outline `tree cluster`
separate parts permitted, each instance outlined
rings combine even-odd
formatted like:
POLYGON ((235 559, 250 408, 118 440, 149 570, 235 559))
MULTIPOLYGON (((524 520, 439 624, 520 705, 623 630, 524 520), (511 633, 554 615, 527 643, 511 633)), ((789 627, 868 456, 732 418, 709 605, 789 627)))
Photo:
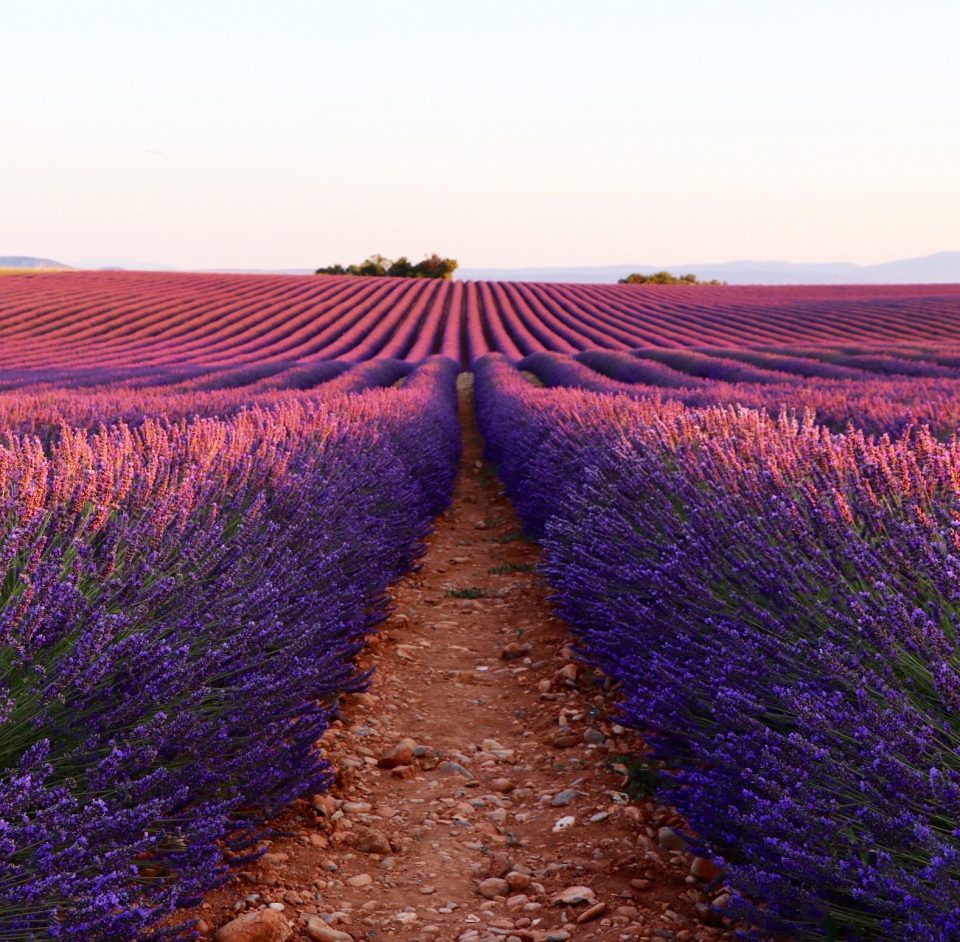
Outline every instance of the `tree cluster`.
POLYGON ((634 273, 618 280, 620 284, 677 284, 700 285, 722 285, 727 283, 719 280, 700 281, 693 273, 677 276, 667 271, 660 271, 652 274, 634 273))
POLYGON ((363 263, 345 266, 338 264, 317 269, 315 274, 338 275, 347 275, 373 277, 428 278, 450 280, 459 263, 454 259, 441 257, 434 253, 418 263, 412 263, 404 255, 394 261, 378 254, 370 255, 363 263))

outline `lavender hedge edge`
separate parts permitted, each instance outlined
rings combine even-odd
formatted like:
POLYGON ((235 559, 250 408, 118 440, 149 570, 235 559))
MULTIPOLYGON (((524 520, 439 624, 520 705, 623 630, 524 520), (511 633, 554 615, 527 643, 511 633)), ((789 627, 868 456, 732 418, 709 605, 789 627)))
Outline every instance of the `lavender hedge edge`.
POLYGON ((432 518, 449 501, 460 450, 455 389, 456 363, 433 357, 408 376, 400 388, 375 389, 329 401, 307 397, 239 410, 226 417, 146 418, 135 427, 116 422, 93 432, 65 429, 47 451, 37 438, 7 433, 0 442, 3 580, 0 599, 0 936, 6 941, 51 939, 77 942, 190 938, 189 926, 156 927, 224 877, 229 864, 256 853, 264 822, 295 797, 327 788, 331 773, 315 748, 343 692, 361 689, 366 681, 353 662, 367 634, 384 615, 386 585, 416 563, 432 518))
POLYGON ((896 441, 830 433, 811 421, 728 407, 700 410, 578 390, 535 388, 501 357, 491 356, 476 364, 476 402, 487 449, 530 531, 541 537, 558 612, 573 626, 585 657, 621 684, 623 720, 647 733, 656 756, 667 764, 665 796, 686 815, 697 837, 693 845, 719 862, 737 895, 733 912, 762 933, 808 940, 949 940, 960 935, 960 682, 957 647, 960 618, 960 443, 940 443, 921 430, 896 441))

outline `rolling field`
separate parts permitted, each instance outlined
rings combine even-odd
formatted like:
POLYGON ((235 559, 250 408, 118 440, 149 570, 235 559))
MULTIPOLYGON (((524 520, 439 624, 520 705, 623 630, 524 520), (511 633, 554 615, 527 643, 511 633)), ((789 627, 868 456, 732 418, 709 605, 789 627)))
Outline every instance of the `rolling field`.
POLYGON ((0 280, 0 369, 122 367, 201 363, 212 366, 304 360, 393 358, 416 362, 433 353, 449 357, 466 366, 490 351, 517 358, 542 350, 570 353, 594 349, 861 345, 938 347, 960 339, 960 290, 957 286, 709 287, 570 285, 323 277, 102 272, 63 272, 0 280))
POLYGON ((0 280, 0 940, 108 942, 212 936, 219 942, 396 938, 429 918, 441 941, 725 939, 751 925, 761 937, 815 942, 960 939, 960 287, 653 287, 409 281, 355 278, 67 272, 0 280), (406 632, 371 714, 361 725, 349 711, 386 657, 375 634, 393 607, 389 635, 406 632), (509 529, 496 474, 540 555, 509 529), (389 840, 376 829, 422 806, 432 810, 389 840), (292 840, 277 854, 275 819, 293 808, 292 840), (383 756, 378 725, 401 741, 383 756), (488 465, 472 429, 473 394, 488 465), (379 865, 339 880, 369 856, 379 865), (450 902, 428 900, 442 880, 450 902), (415 718, 420 740, 399 739, 415 718), (263 866, 289 867, 289 884, 263 866), (462 885, 450 876, 469 858, 462 885))

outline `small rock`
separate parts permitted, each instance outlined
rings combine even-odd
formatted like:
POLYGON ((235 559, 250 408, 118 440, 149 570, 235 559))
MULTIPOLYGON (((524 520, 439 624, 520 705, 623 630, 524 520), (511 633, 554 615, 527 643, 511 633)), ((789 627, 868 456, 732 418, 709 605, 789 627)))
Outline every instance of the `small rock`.
POLYGON ((559 818, 551 829, 555 833, 559 833, 573 826, 576 820, 574 816, 570 815, 559 818))
POLYGON ((709 858, 701 857, 695 857, 691 865, 690 874, 699 880, 709 882, 717 878, 721 875, 721 871, 709 858))
POLYGON ((572 803, 577 798, 579 793, 575 790, 571 789, 566 789, 557 793, 551 801, 551 805, 555 807, 564 807, 572 803))
POLYGON ((505 877, 512 869, 509 858, 504 854, 500 852, 494 852, 489 857, 487 873, 489 877, 505 877))
POLYGON ((414 750, 417 745, 416 741, 406 736, 398 742, 389 753, 379 759, 377 762, 378 767, 385 769, 391 769, 401 766, 408 766, 412 764, 414 760, 414 750))
POLYGON ((314 942, 354 942, 353 936, 343 931, 336 929, 329 925, 321 919, 315 917, 309 919, 304 931, 307 937, 314 942))
POLYGON ((608 819, 610 816, 609 812, 604 811, 596 813, 589 818, 590 823, 600 823, 608 819))
POLYGON ((522 644, 518 642, 510 642, 501 651, 501 658, 506 661, 510 661, 520 659, 529 654, 532 649, 529 644, 522 644))
POLYGON ((362 853, 381 855, 385 857, 391 855, 392 847, 386 837, 368 828, 357 828, 354 832, 354 837, 352 841, 352 846, 362 853))
POLYGON ((368 886, 373 883, 372 877, 366 873, 361 873, 347 879, 346 882, 350 886, 359 888, 368 886))
POLYGON ((510 888, 508 882, 502 878, 494 877, 490 877, 478 883, 477 892, 486 899, 493 899, 498 896, 506 896, 510 888))
POLYGON ((577 745, 579 741, 578 737, 574 734, 569 732, 555 735, 551 740, 551 745, 555 748, 561 749, 570 748, 577 745))
POLYGON ((498 778, 491 781, 491 788, 496 792, 505 794, 511 792, 515 788, 515 784, 510 779, 504 778, 498 778))
POLYGON ((267 909, 242 915, 218 929, 214 935, 215 942, 286 942, 293 934, 291 927, 282 914, 270 909, 267 909))
POLYGON ((597 918, 606 911, 607 905, 605 902, 598 902, 579 914, 576 919, 577 924, 583 924, 597 918))
POLYGON ((334 801, 330 796, 322 794, 317 794, 312 796, 311 803, 315 811, 322 816, 327 817, 331 817, 337 809, 334 801))
POLYGON ((596 894, 591 888, 580 885, 575 885, 566 888, 554 897, 552 901, 554 905, 573 906, 586 904, 592 906, 596 901, 596 894))
POLYGON ((490 738, 486 738, 480 743, 482 751, 494 752, 505 751, 505 747, 497 740, 490 738))
POLYGON ((602 731, 592 727, 590 727, 583 732, 583 742, 589 745, 603 745, 606 741, 606 737, 602 731))
POLYGON ((473 778, 473 773, 459 763, 452 761, 445 761, 439 766, 439 771, 443 773, 457 775, 468 778, 473 778))
POLYGON ((369 802, 361 801, 344 801, 340 808, 347 814, 369 814, 372 810, 372 806, 369 802))
POLYGON ((521 891, 526 889, 530 886, 531 878, 528 874, 516 871, 512 871, 507 874, 505 879, 511 890, 516 891, 521 891))
POLYGON ((672 850, 681 851, 686 849, 687 843, 683 836, 670 827, 661 827, 658 831, 658 843, 661 848, 665 850, 672 850))

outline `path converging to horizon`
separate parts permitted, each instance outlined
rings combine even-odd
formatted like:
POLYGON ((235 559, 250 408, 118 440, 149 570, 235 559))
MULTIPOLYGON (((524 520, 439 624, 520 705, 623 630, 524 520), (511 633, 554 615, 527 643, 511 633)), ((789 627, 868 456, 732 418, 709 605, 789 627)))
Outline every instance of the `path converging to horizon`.
POLYGON ((272 843, 266 855, 213 894, 196 914, 218 942, 283 939, 285 923, 297 937, 328 942, 369 939, 435 939, 461 942, 595 940, 721 940, 733 935, 701 922, 709 904, 725 892, 707 881, 717 876, 707 861, 692 858, 677 830, 683 823, 673 811, 650 801, 629 802, 620 759, 638 750, 639 740, 614 722, 616 699, 597 675, 577 664, 568 628, 551 614, 544 583, 534 571, 539 548, 522 538, 518 521, 492 469, 483 462, 468 374, 459 383, 465 449, 451 507, 438 518, 419 571, 405 577, 390 591, 396 609, 362 657, 375 670, 369 691, 345 698, 340 716, 322 742, 338 773, 332 793, 298 802, 279 825, 293 833, 272 843))

